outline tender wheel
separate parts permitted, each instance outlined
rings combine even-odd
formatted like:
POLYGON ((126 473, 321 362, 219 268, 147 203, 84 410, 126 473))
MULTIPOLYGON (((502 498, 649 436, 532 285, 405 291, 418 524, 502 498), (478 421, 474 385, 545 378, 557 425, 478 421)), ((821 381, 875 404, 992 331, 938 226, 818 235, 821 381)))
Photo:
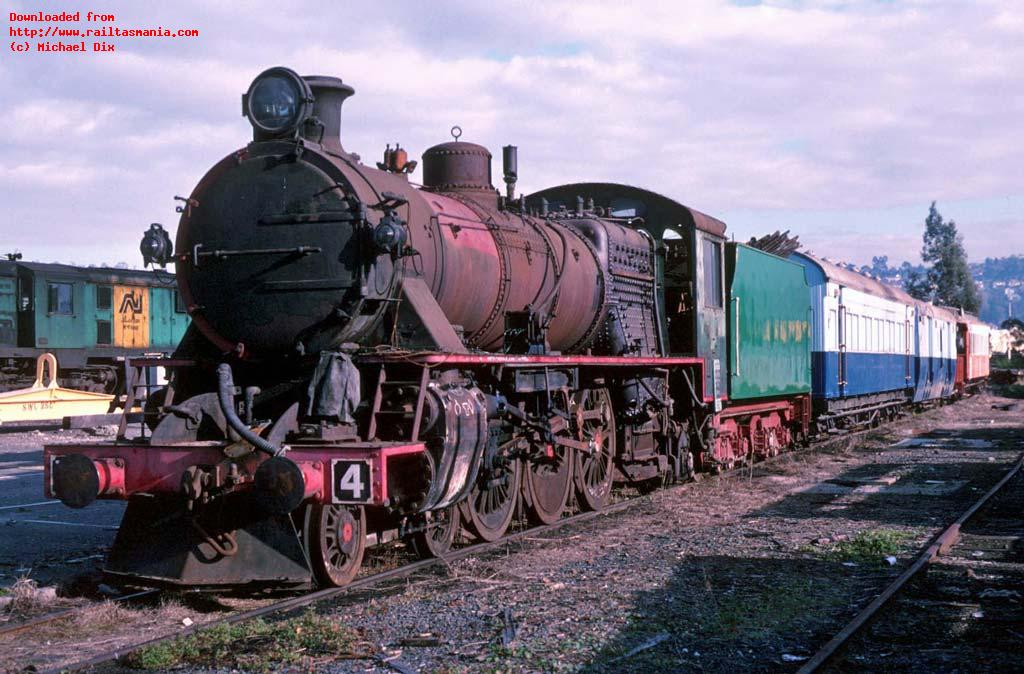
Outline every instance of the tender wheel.
POLYGON ((523 489, 528 519, 535 524, 550 524, 560 519, 565 508, 572 485, 573 463, 574 459, 572 450, 563 446, 552 445, 550 451, 553 456, 535 461, 526 461, 523 476, 523 489))
POLYGON ((448 552, 452 545, 460 525, 460 516, 458 507, 453 505, 439 510, 429 512, 424 515, 426 530, 415 533, 410 539, 409 543, 414 552, 422 559, 440 556, 448 552))
POLYGON ((514 515, 521 484, 521 462, 515 459, 500 473, 480 477, 462 506, 463 518, 469 531, 478 538, 488 542, 499 539, 506 532, 514 515))
POLYGON ((608 390, 602 389, 584 390, 574 395, 571 402, 571 416, 575 423, 576 439, 590 443, 593 448, 592 452, 574 451, 574 467, 573 474, 577 500, 584 510, 598 510, 604 508, 610 500, 613 477, 613 463, 616 452, 616 437, 614 419, 608 390))
POLYGON ((315 577, 321 586, 342 586, 348 584, 355 576, 361 564, 365 547, 366 531, 364 509, 360 506, 349 506, 313 504, 306 508, 303 530, 303 539, 315 577))

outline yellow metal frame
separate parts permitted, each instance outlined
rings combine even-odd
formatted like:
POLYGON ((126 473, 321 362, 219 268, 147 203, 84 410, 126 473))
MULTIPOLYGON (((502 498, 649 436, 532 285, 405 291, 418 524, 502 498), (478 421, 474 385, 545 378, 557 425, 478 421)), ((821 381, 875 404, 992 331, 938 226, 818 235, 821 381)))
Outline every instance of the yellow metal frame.
POLYGON ((51 353, 44 353, 37 358, 36 379, 31 387, 7 392, 0 393, 0 424, 14 422, 58 420, 68 416, 96 415, 108 413, 113 395, 64 388, 59 386, 57 380, 58 367, 56 357, 51 353), (49 369, 49 384, 44 386, 44 372, 49 369))

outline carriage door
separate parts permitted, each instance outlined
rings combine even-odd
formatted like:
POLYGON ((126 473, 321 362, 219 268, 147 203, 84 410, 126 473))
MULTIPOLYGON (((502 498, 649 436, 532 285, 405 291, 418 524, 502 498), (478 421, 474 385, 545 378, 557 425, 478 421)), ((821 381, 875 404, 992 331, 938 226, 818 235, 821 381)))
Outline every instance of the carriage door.
POLYGON ((115 311, 114 322, 114 345, 130 349, 142 349, 147 347, 149 343, 149 297, 148 288, 135 286, 114 286, 113 305, 115 311))
POLYGON ((18 292, 16 312, 17 316, 17 345, 23 347, 35 347, 35 299, 34 276, 32 272, 26 268, 19 266, 17 272, 18 292))
POLYGON ((911 334, 913 334, 912 325, 912 308, 905 308, 905 317, 903 331, 905 355, 905 385, 910 388, 913 377, 912 366, 911 334))
POLYGON ((926 370, 926 386, 930 388, 932 384, 934 376, 934 357, 936 345, 933 318, 929 316, 926 319, 926 339, 927 347, 926 370))
POLYGON ((846 305, 843 303, 842 290, 841 286, 838 291, 839 306, 837 331, 838 345, 837 384, 839 397, 845 396, 845 389, 847 382, 847 345, 848 341, 846 305))

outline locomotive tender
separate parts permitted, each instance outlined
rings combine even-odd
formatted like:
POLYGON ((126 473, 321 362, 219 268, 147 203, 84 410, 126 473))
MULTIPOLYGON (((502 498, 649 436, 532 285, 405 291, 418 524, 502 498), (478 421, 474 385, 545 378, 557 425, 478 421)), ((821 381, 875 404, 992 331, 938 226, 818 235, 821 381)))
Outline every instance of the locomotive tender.
POLYGON ((372 169, 341 146, 341 106, 354 89, 332 77, 301 77, 286 68, 271 68, 256 78, 243 98, 243 113, 253 126, 253 142, 213 166, 186 200, 174 245, 159 225, 147 231, 141 248, 148 262, 173 263, 191 323, 171 363, 172 382, 160 396, 150 396, 149 437, 46 448, 46 492, 77 508, 102 497, 129 500, 106 570, 136 582, 192 586, 345 584, 359 569, 365 545, 397 533, 423 555, 443 554, 461 528, 486 541, 501 538, 520 509, 534 522, 553 522, 572 506, 598 510, 608 503, 613 483, 626 481, 643 490, 742 460, 771 455, 806 437, 812 428, 811 299, 803 265, 725 239, 724 223, 650 191, 612 183, 577 183, 516 197, 516 148, 503 149, 505 195, 493 188, 489 150, 457 139, 426 150, 421 188, 408 181, 414 164, 397 145, 372 169))

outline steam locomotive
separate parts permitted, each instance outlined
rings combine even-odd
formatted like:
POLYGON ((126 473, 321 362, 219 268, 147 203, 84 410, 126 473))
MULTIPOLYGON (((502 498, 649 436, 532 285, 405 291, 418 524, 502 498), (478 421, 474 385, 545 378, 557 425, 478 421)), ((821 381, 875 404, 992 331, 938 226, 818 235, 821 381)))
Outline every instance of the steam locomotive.
MULTIPOLYGON (((185 202, 175 241, 157 224, 146 232, 140 249, 148 264, 172 263, 191 323, 171 362, 171 385, 149 398, 144 436, 97 444, 46 447, 46 492, 77 508, 102 497, 129 501, 105 571, 136 582, 196 587, 341 585, 353 579, 367 545, 398 535, 423 556, 445 553, 460 530, 485 541, 502 537, 519 511, 534 522, 553 523, 570 508, 599 509, 608 504, 613 484, 626 482, 641 490, 772 454, 807 438, 818 422, 812 418, 812 298, 803 264, 725 240, 725 223, 653 192, 617 183, 577 183, 517 197, 517 150, 503 148, 505 194, 493 188, 490 151, 458 138, 429 148, 422 157, 423 186, 409 182, 416 163, 397 145, 372 169, 341 145, 341 108, 354 89, 335 77, 301 77, 287 68, 272 68, 257 76, 241 100, 254 140, 210 169, 185 202)), ((910 400, 910 383, 892 401, 824 409, 821 422, 837 428, 910 400)))

